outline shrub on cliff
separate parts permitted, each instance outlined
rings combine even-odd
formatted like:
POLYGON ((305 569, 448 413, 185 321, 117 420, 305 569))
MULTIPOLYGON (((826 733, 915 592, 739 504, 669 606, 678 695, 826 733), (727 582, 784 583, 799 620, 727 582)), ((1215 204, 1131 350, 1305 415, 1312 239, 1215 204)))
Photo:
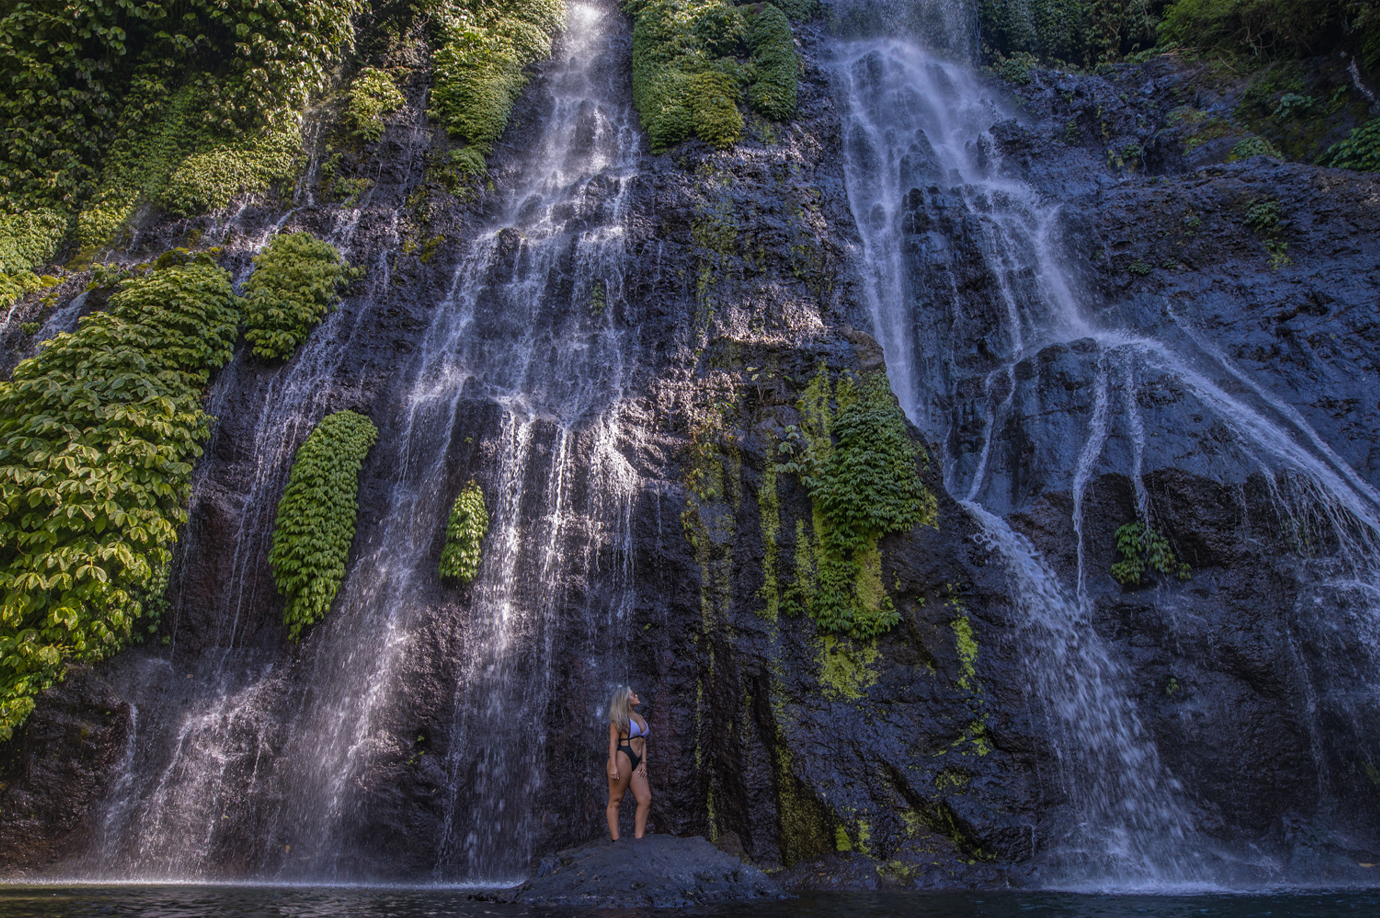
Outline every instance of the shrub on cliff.
POLYGON ((738 141, 743 127, 738 105, 744 81, 749 85, 748 101, 754 109, 774 120, 794 116, 798 77, 793 39, 787 18, 776 6, 739 7, 721 0, 624 0, 623 6, 634 18, 632 74, 634 101, 654 152, 661 152, 693 135, 721 149, 738 141))
POLYGON ((299 641, 305 630, 326 616, 344 578, 357 515, 358 474, 367 453, 377 439, 377 429, 370 419, 347 409, 327 416, 318 424, 296 454, 284 494, 278 507, 269 559, 277 588, 287 599, 283 616, 292 640, 299 641))
POLYGON ((254 260, 255 270, 244 286, 245 335, 256 356, 272 360, 289 358, 317 324, 338 302, 341 289, 347 284, 353 272, 333 246, 304 232, 276 236, 254 260))
POLYGON ((370 67, 364 69, 351 84, 349 103, 345 113, 345 120, 359 137, 368 142, 376 142, 382 135, 384 126, 382 116, 403 107, 404 100, 391 75, 385 71, 370 67))
POLYGON ((439 574, 442 579, 453 579, 464 585, 471 582, 477 574, 481 556, 482 543, 488 531, 489 519, 482 491, 476 482, 472 481, 458 495, 449 515, 445 545, 439 567, 439 574))
POLYGON ((106 311, 83 319, 74 333, 58 335, 0 385, 0 668, 0 740, 7 738, 33 708, 33 696, 62 677, 66 660, 95 661, 110 655, 128 644, 135 622, 159 604, 177 528, 185 521, 193 465, 208 434, 210 420, 201 408, 202 390, 212 371, 230 361, 240 319, 227 273, 202 256, 126 280, 106 311))
POLYGON ((1347 138, 1331 147, 1321 160, 1322 164, 1336 167, 1367 171, 1380 172, 1380 118, 1376 118, 1366 124, 1354 129, 1347 138))
POLYGON ((447 5, 441 17, 444 45, 433 56, 435 79, 429 112, 452 136, 465 140, 486 155, 505 130, 514 104, 526 81, 525 66, 550 54, 552 37, 565 23, 565 0, 470 0, 447 5))

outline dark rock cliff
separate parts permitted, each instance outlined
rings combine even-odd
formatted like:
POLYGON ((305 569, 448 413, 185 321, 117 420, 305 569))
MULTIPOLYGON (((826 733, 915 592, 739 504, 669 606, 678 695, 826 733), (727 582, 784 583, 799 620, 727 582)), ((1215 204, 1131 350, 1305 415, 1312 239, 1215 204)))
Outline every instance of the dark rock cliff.
MULTIPOLYGON (((1203 833, 1224 846, 1341 879, 1380 857, 1375 702, 1348 692, 1375 679, 1367 632, 1344 633, 1302 607, 1334 572, 1309 563, 1342 548, 1310 543, 1283 508, 1306 514, 1307 493, 1281 495, 1275 463, 1203 410, 1171 372, 1140 380, 1134 394, 1154 441, 1143 453, 1143 476, 1158 526, 1193 572, 1187 583, 1156 575, 1136 590, 1112 580, 1117 528, 1137 515, 1129 433, 1113 431, 1073 530, 1074 478, 1097 396, 1101 350, 1091 342, 1054 343, 1020 363, 1000 434, 952 421, 912 434, 926 446, 923 482, 938 499, 938 522, 882 540, 880 578, 902 621, 874 643, 838 641, 782 608, 812 511, 799 477, 776 471, 779 443, 803 417, 797 403, 816 374, 865 373, 884 366, 859 295, 858 238, 844 188, 839 118, 826 65, 823 25, 797 25, 803 67, 799 119, 787 126, 752 121, 743 144, 720 153, 693 140, 660 157, 643 153, 631 188, 622 301, 613 317, 634 355, 616 448, 640 481, 630 508, 632 604, 614 633, 588 627, 585 611, 619 604, 610 570, 623 562, 583 492, 570 498, 584 530, 567 537, 591 558, 563 581, 524 587, 560 597, 548 636, 550 698, 529 730, 542 738, 530 850, 539 855, 593 840, 604 832, 603 728, 609 674, 588 671, 609 644, 625 649, 626 677, 648 703, 653 832, 705 836, 800 887, 934 887, 1023 883, 1062 835, 1070 811, 1046 712, 1033 691, 1010 577, 969 511, 944 491, 945 462, 961 472, 994 436, 986 506, 1001 511, 1068 583, 1085 580, 1097 633, 1131 674, 1131 697, 1203 833)), ((350 234, 350 259, 369 271, 324 329, 331 343, 298 356, 319 364, 296 378, 241 351, 214 384, 209 409, 219 420, 198 474, 161 643, 135 649, 50 691, 21 733, 0 751, 0 861, 9 875, 82 874, 125 844, 102 828, 122 780, 173 770, 179 744, 197 740, 180 718, 216 696, 241 700, 206 717, 226 721, 206 860, 215 876, 292 876, 320 869, 280 817, 292 808, 293 719, 339 687, 337 662, 312 643, 289 645, 266 559, 273 510, 293 452, 322 413, 350 407, 372 415, 382 435, 363 472, 352 572, 385 538, 406 420, 392 414, 409 382, 399 375, 451 287, 465 249, 542 123, 546 74, 541 65, 493 159, 493 188, 462 201, 429 182, 423 79, 380 143, 345 160, 375 182, 350 234), (282 441, 262 442, 265 417, 285 410, 282 441), (175 742, 129 751, 134 729, 175 742), (265 476, 279 483, 266 503, 249 499, 265 476)), ((1189 340, 1201 357, 1217 350, 1296 413, 1371 488, 1380 487, 1376 362, 1380 337, 1380 178, 1257 157, 1229 164, 1178 141, 1169 115, 1194 88, 1194 70, 1161 60, 1095 77, 1036 72, 1020 116, 992 130, 1003 168, 1061 202, 1062 253, 1091 313, 1157 338, 1189 340), (1247 225, 1252 206, 1275 201, 1275 222, 1247 225), (1143 161, 1108 158, 1135 145, 1143 161)), ((477 766, 450 776, 444 766, 486 738, 460 735, 453 710, 473 592, 426 584, 402 686, 376 717, 345 809, 330 834, 332 876, 421 880, 457 868, 439 863, 449 793, 484 786, 477 766)), ((933 333, 961 358, 951 392, 978 392, 996 363, 982 343, 1001 330, 984 256, 940 187, 916 187, 909 199, 916 288, 959 291, 926 304, 933 333), (925 260, 930 233, 948 240, 944 265, 925 260)), ((461 398, 436 494, 452 495, 471 477, 492 488, 496 453, 504 448, 501 407, 476 381, 461 398)), ((201 230, 219 235, 238 270, 285 210, 251 203, 231 221, 155 222, 137 234, 127 258, 141 261, 201 230)), ((325 203, 295 208, 291 225, 331 235, 342 209, 325 203)), ((542 519, 544 479, 520 482, 523 518, 542 519)), ((472 334, 506 341, 505 312, 478 315, 472 334)), ((536 423, 534 450, 557 449, 560 424, 536 423)), ((577 426, 573 449, 588 463, 595 433, 577 426)))

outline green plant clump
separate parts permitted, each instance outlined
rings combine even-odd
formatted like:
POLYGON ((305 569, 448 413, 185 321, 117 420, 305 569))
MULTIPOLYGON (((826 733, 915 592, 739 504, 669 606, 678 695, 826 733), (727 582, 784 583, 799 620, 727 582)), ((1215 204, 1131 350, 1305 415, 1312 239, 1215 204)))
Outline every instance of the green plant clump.
POLYGON ((391 75, 386 71, 370 67, 364 69, 351 84, 349 103, 345 113, 345 119, 360 138, 368 142, 376 142, 383 135, 383 115, 397 110, 403 106, 404 100, 391 75))
POLYGON ((317 324, 338 302, 341 290, 354 273, 333 246, 304 232, 276 236, 254 260, 255 270, 244 287, 245 336, 256 356, 271 360, 289 359, 317 324))
POLYGON ((353 38, 353 17, 362 7, 362 0, 185 0, 175 3, 142 0, 49 0, 8 3, 0 18, 0 125, 0 195, 21 210, 43 207, 74 213, 92 193, 120 139, 163 161, 157 169, 120 168, 124 182, 100 181, 106 191, 136 192, 142 177, 156 172, 166 177, 184 156, 256 137, 277 113, 301 111, 310 96, 320 91, 353 38), (148 135, 163 133, 170 120, 177 122, 184 141, 176 156, 162 157, 160 146, 147 144, 148 135))
POLYGON ((472 481, 458 495, 449 515, 445 545, 439 567, 440 578, 455 580, 462 584, 470 583, 477 574, 481 558, 482 543, 487 533, 489 520, 482 490, 476 482, 472 481))
POLYGON ((185 521, 193 465, 209 432, 210 419, 201 408, 201 394, 211 372, 230 361, 240 319, 228 274, 203 256, 125 280, 105 311, 83 319, 75 333, 58 335, 0 384, 0 658, 0 740, 7 739, 33 709, 33 696, 62 677, 67 660, 87 662, 103 659, 128 644, 134 622, 155 607, 178 527, 185 521))
POLYGON ((51 260, 65 233, 65 220, 53 210, 37 209, 31 211, 8 214, 0 210, 0 308, 8 306, 26 293, 39 289, 44 285, 32 270, 51 260))
POLYGON ((1146 571, 1152 569, 1162 574, 1175 574, 1182 580, 1190 580, 1191 568, 1186 562, 1180 562, 1174 554, 1166 538, 1155 530, 1139 522, 1132 522, 1122 526, 1116 531, 1117 549, 1122 559, 1113 564, 1111 570, 1112 575, 1122 586, 1139 585, 1146 571))
POLYGON ((1376 118, 1365 124, 1354 129, 1348 137, 1330 148, 1321 160, 1324 165, 1355 170, 1380 172, 1380 118, 1376 118))
POLYGON ((634 18, 632 77, 634 101, 654 152, 660 153, 693 135, 722 150, 740 139, 743 123, 737 107, 745 85, 748 102, 759 113, 779 121, 795 114, 798 74, 794 43, 786 15, 772 3, 738 7, 724 0, 623 0, 623 6, 634 18))
POLYGON ((526 81, 525 66, 550 55, 552 37, 564 26, 566 10, 564 0, 456 0, 440 15, 444 43, 434 56, 435 81, 429 112, 452 136, 462 139, 487 155, 506 128, 515 102, 526 81))
POLYGON ((377 438, 377 430, 371 419, 347 409, 324 417, 297 452, 283 496, 278 507, 269 559, 279 592, 287 598, 283 616, 291 640, 299 641, 304 631, 326 615, 345 576, 349 550, 354 536, 357 513, 358 474, 367 454, 377 438))
POLYGON ((827 380, 823 370, 812 386, 801 402, 801 411, 809 420, 803 480, 812 499, 820 543, 814 560, 816 584, 808 609, 821 629, 865 640, 885 632, 900 620, 882 582, 878 543, 882 536, 936 521, 937 503, 919 480, 916 464, 923 452, 910 438, 902 414, 883 373, 873 373, 858 382, 846 376, 837 385, 838 414, 830 420, 823 405, 827 380))
POLYGON ((1154 46, 1157 20, 1154 0, 1119 0, 1112 2, 1097 0, 979 0, 978 14, 983 40, 990 49, 1002 55, 1032 55, 1041 59, 1086 67, 1154 46))
POLYGON ((753 109, 776 121, 785 121, 794 117, 797 110, 798 80, 798 62, 788 16, 775 6, 768 3, 757 16, 748 35, 748 41, 755 75, 749 86, 749 103, 753 109))

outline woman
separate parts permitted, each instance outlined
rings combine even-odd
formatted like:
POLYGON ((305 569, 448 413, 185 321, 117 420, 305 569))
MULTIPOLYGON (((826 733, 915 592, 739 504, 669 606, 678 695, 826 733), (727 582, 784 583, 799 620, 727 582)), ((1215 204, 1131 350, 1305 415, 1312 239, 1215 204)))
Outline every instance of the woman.
POLYGON ((628 787, 632 788, 637 804, 635 819, 635 838, 643 838, 651 801, 651 795, 646 772, 647 757, 646 742, 648 727, 645 719, 630 709, 641 704, 638 695, 627 687, 621 687, 614 692, 610 708, 608 776, 609 780, 609 799, 606 814, 612 840, 619 841, 619 809, 628 787))

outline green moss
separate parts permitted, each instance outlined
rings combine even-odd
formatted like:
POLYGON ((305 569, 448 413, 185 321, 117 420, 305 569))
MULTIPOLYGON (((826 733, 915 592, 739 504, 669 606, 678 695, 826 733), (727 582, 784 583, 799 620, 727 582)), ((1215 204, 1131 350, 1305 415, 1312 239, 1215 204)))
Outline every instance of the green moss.
POLYGON ((345 112, 345 120, 354 133, 365 142, 375 142, 381 138, 384 129, 383 116, 404 106, 404 99, 391 74, 368 66, 350 83, 349 102, 345 112))
POLYGON ((282 360, 291 357, 317 324, 338 302, 341 290, 351 276, 351 269, 333 246, 304 232, 276 235, 259 255, 254 256, 255 271, 244 285, 245 335, 256 356, 271 360, 282 360))
POLYGON ((1227 158, 1228 163, 1262 155, 1282 159, 1284 155, 1267 140, 1258 136, 1252 136, 1237 143, 1230 152, 1227 158))
POLYGON ((439 574, 442 579, 453 579, 462 584, 470 583, 478 572, 483 542, 488 530, 489 520, 482 490, 475 481, 471 481, 459 494, 450 512, 446 534, 446 541, 439 567, 439 574))
POLYGON ((835 829, 835 850, 841 852, 850 852, 854 850, 853 845, 844 827, 840 825, 835 829))
POLYGON ((824 634, 816 642, 817 653, 816 660, 819 666, 819 680, 826 698, 856 700, 864 697, 866 690, 876 683, 877 676, 873 668, 878 655, 875 639, 859 643, 831 634, 824 634))
POLYGON ((972 631, 970 620, 966 614, 961 614, 951 621, 951 627, 955 634, 956 648, 960 666, 959 686, 967 691, 975 691, 977 687, 975 664, 978 654, 978 647, 972 631))
POLYGON ((487 155, 506 128, 516 99, 526 83, 525 65, 550 55, 552 36, 565 24, 565 0, 468 0, 456 4, 458 11, 443 18, 444 44, 433 57, 435 77, 429 113, 453 136, 473 145, 480 154, 487 155))
POLYGON ((202 391, 212 371, 230 361, 240 319, 228 274, 204 257, 184 257, 165 267, 126 279, 104 312, 82 319, 75 333, 58 335, 0 384, 0 661, 0 740, 8 738, 33 707, 33 696, 63 676, 67 660, 97 661, 126 646, 136 621, 152 612, 179 527, 185 520, 193 465, 209 432, 209 419, 201 407, 202 391))
POLYGON ((859 852, 866 856, 871 857, 870 844, 870 823, 866 820, 858 820, 856 831, 858 841, 857 846, 859 852))
POLYGON ((295 455, 286 490, 278 506, 269 560, 279 592, 287 598, 283 616, 291 640, 300 640, 304 631, 326 615, 345 576, 349 550, 354 535, 357 510, 358 473, 369 450, 377 438, 377 429, 369 418, 346 409, 323 418, 295 455))
POLYGON ((763 537, 763 585, 761 594, 764 604, 761 614, 769 621, 776 622, 780 613, 781 599, 778 579, 780 518, 780 500, 777 488, 775 463, 767 462, 757 494, 760 525, 763 537))

